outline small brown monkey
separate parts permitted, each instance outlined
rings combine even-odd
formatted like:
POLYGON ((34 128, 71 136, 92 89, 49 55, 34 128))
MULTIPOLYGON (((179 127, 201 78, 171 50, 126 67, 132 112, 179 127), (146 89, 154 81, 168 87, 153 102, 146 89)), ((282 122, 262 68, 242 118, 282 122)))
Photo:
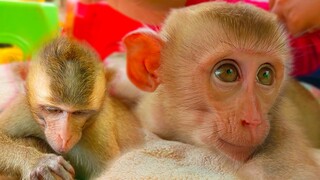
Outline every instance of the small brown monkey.
POLYGON ((123 151, 140 143, 142 138, 138 123, 132 113, 120 102, 106 95, 106 90, 111 79, 111 72, 106 71, 94 52, 86 46, 64 37, 60 37, 50 42, 41 49, 31 64, 26 83, 26 94, 22 94, 18 97, 0 115, 0 174, 16 176, 26 179, 53 179, 57 176, 63 179, 86 179, 97 176, 101 171, 105 169, 109 161, 123 151))
POLYGON ((127 50, 128 75, 132 82, 140 89, 151 92, 141 102, 138 113, 142 121, 143 126, 165 139, 176 140, 207 148, 221 156, 221 161, 231 161, 231 165, 241 164, 236 169, 241 177, 269 179, 308 178, 319 178, 320 172, 309 151, 309 146, 299 129, 295 126, 294 121, 303 120, 297 112, 290 99, 286 97, 285 91, 289 80, 291 57, 286 34, 274 15, 252 6, 243 4, 236 4, 232 5, 221 2, 211 2, 177 10, 172 12, 159 35, 152 32, 143 32, 139 31, 129 34, 124 40, 127 50))

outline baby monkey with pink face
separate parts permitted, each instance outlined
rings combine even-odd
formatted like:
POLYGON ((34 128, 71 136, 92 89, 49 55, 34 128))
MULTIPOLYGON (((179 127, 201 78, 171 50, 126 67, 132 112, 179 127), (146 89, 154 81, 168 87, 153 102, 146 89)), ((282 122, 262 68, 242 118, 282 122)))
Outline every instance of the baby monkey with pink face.
POLYGON ((151 92, 141 101, 138 112, 144 126, 164 139, 176 140, 210 149, 225 162, 230 162, 238 172, 252 172, 264 179, 279 178, 319 178, 320 172, 309 151, 307 143, 292 119, 301 118, 296 112, 294 104, 286 96, 285 90, 290 78, 291 57, 286 34, 274 15, 254 7, 243 4, 229 4, 217 2, 210 2, 173 11, 166 21, 162 31, 158 34, 146 31, 137 31, 130 34, 124 39, 127 50, 128 74, 131 81, 140 89, 151 92))

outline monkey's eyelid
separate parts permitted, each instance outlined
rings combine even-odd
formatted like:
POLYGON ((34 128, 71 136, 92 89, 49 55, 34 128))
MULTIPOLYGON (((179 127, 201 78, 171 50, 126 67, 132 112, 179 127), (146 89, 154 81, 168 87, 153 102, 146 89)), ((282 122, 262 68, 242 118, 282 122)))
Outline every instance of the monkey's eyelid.
POLYGON ((90 115, 95 113, 97 111, 91 110, 78 110, 80 111, 76 111, 72 112, 72 114, 77 115, 90 115))
POLYGON ((59 108, 48 106, 41 106, 43 110, 44 110, 50 113, 60 113, 64 111, 59 108))
POLYGON ((240 77, 241 77, 241 73, 238 63, 237 64, 236 60, 232 59, 223 59, 219 61, 217 61, 219 62, 215 64, 212 69, 212 72, 216 71, 217 69, 223 65, 227 64, 231 64, 234 65, 234 66, 236 69, 239 76, 240 77))
POLYGON ((235 65, 235 68, 236 66, 239 71, 238 67, 239 67, 236 61, 237 60, 231 59, 221 59, 221 60, 217 62, 214 66, 213 70, 218 68, 219 67, 224 64, 231 64, 235 65))
POLYGON ((89 113, 86 111, 75 111, 71 113, 74 115, 84 115, 89 113))
POLYGON ((258 71, 264 67, 270 67, 274 72, 274 68, 272 64, 268 63, 265 63, 261 65, 260 66, 258 70, 258 71))

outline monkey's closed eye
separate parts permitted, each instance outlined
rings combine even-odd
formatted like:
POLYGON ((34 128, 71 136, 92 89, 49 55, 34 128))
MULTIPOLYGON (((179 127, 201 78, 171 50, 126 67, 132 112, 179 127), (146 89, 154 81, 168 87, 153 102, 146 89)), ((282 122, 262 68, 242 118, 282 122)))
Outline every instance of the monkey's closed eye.
POLYGON ((239 74, 238 70, 236 66, 232 61, 228 60, 224 63, 223 61, 223 64, 219 63, 217 68, 214 69, 214 73, 216 77, 220 80, 224 82, 234 82, 238 80, 239 78, 239 74))
POLYGON ((265 64, 261 66, 258 71, 257 76, 256 75, 257 80, 260 84, 269 86, 273 84, 274 80, 274 74, 275 74, 273 69, 271 65, 269 64, 265 64))
POLYGON ((62 110, 58 108, 49 106, 44 106, 43 109, 48 113, 53 114, 57 114, 62 113, 62 110))
POLYGON ((85 115, 90 113, 87 111, 76 111, 71 113, 74 115, 85 115))

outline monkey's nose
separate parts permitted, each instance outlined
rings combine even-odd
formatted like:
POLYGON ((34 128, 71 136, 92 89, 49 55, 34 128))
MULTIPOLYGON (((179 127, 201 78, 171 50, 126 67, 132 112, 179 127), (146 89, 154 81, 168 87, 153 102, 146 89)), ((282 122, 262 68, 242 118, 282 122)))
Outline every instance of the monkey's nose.
POLYGON ((68 145, 70 144, 68 144, 72 137, 72 136, 67 137, 69 138, 61 137, 61 135, 59 135, 59 137, 62 142, 61 146, 59 151, 62 153, 64 153, 68 151, 69 150, 69 146, 68 145))
POLYGON ((243 142, 249 145, 254 146, 258 145, 262 143, 265 137, 265 133, 267 129, 268 129, 263 120, 259 119, 242 119, 241 122, 242 129, 243 131, 242 136, 243 134, 243 142))

